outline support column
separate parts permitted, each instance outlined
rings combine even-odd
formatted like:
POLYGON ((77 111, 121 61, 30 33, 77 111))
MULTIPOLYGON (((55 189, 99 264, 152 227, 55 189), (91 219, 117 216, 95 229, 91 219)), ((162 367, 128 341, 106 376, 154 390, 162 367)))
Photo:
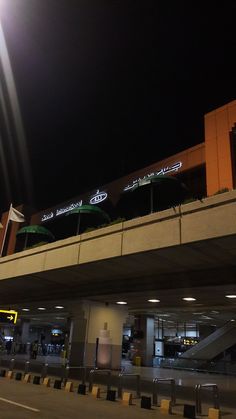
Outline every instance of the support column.
POLYGON ((69 340, 69 348, 70 346, 68 357, 70 366, 81 366, 85 365, 84 361, 85 347, 86 334, 87 324, 87 320, 82 305, 75 311, 71 317, 70 333, 69 340))
POLYGON ((143 366, 153 366, 154 342, 155 333, 154 324, 154 318, 150 316, 140 315, 136 320, 135 328, 136 330, 136 339, 134 333, 134 347, 137 351, 136 354, 141 357, 141 362, 143 366))
POLYGON ((30 325, 30 321, 26 320, 24 320, 22 325, 21 342, 22 344, 26 344, 29 340, 29 333, 30 325))
POLYGON ((113 369, 120 368, 121 363, 122 347, 123 325, 127 316, 127 309, 116 305, 103 304, 87 301, 82 303, 79 313, 74 311, 73 316, 70 335, 70 350, 69 361, 70 365, 83 365, 94 366, 97 359, 97 366, 101 368, 111 368, 113 369))

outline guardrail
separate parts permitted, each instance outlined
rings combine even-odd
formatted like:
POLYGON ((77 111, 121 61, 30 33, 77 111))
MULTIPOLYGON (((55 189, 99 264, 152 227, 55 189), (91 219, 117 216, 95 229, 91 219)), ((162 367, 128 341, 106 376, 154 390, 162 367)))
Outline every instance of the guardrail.
POLYGON ((158 406, 158 384, 163 383, 169 384, 170 386, 170 392, 171 402, 172 406, 174 406, 176 402, 176 398, 175 381, 173 378, 157 378, 157 377, 153 379, 153 402, 152 402, 154 406, 158 406))
POLYGON ((93 369, 93 366, 73 366, 67 365, 66 367, 65 365, 65 369, 64 378, 63 376, 65 383, 68 379, 70 374, 71 369, 73 371, 79 370, 77 371, 82 371, 82 375, 81 380, 82 380, 82 384, 85 384, 86 382, 87 376, 87 372, 90 368, 90 372, 92 367, 93 369))
POLYGON ((123 382, 123 377, 136 377, 136 394, 137 398, 139 398, 141 397, 140 388, 140 374, 128 374, 130 373, 121 372, 118 376, 119 380, 118 385, 118 397, 121 398, 122 398, 123 382))
POLYGON ((111 387, 111 372, 113 372, 109 369, 91 369, 89 373, 89 392, 93 391, 92 390, 94 379, 94 375, 97 374, 103 374, 107 375, 107 391, 109 391, 111 387))
POLYGON ((195 390, 196 408, 196 413, 197 415, 201 415, 202 413, 202 390, 204 389, 208 389, 212 390, 213 398, 213 406, 215 409, 219 409, 219 395, 218 386, 215 384, 209 383, 205 383, 207 384, 198 384, 195 386, 195 390))

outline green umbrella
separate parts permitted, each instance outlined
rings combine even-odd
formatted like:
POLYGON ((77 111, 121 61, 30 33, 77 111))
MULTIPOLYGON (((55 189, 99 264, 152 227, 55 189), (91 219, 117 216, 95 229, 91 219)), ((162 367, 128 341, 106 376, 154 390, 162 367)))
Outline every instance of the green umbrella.
POLYGON ((78 214, 78 217, 76 234, 77 236, 79 233, 81 217, 82 212, 83 213, 90 214, 101 221, 110 222, 110 218, 107 213, 97 206, 95 205, 91 205, 87 204, 89 205, 83 205, 79 207, 75 208, 67 213, 66 215, 69 215, 78 214))
POLYGON ((54 240, 54 235, 46 228, 40 225, 28 225, 30 226, 25 226, 20 229, 17 233, 17 235, 25 235, 25 237, 24 250, 25 250, 27 246, 28 236, 30 234, 40 235, 48 237, 50 240, 54 240))
POLYGON ((150 204, 150 212, 152 213, 154 210, 154 190, 159 202, 165 196, 169 197, 170 202, 181 202, 188 192, 186 186, 177 178, 173 176, 163 175, 155 175, 143 178, 138 180, 133 184, 126 188, 123 194, 122 201, 126 202, 130 205, 134 204, 135 206, 139 202, 143 202, 146 197, 149 196, 150 204), (130 199, 128 201, 128 195, 130 199))
POLYGON ((164 175, 155 175, 149 178, 141 179, 136 183, 132 189, 133 192, 139 188, 145 187, 150 189, 150 212, 152 213, 154 208, 153 207, 153 200, 154 188, 163 187, 171 193, 171 192, 176 191, 176 187, 180 190, 185 187, 176 177, 164 175))

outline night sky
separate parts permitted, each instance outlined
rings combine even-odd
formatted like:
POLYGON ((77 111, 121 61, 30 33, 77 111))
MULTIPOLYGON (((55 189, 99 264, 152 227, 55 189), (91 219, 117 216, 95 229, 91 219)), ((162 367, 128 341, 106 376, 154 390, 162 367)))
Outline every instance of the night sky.
MULTIPOLYGON (((46 208, 94 188, 198 143, 204 140, 203 116, 207 112, 236 98, 236 32, 235 27, 236 1, 219 2, 211 1, 200 2, 182 1, 76 0, 1 0, 1 19, 17 88, 31 164, 33 191, 29 200, 24 190, 16 191, 12 185, 11 196, 13 206, 24 202, 36 208, 46 208)), ((10 203, 2 184, 0 198, 0 211, 6 210, 10 203)))

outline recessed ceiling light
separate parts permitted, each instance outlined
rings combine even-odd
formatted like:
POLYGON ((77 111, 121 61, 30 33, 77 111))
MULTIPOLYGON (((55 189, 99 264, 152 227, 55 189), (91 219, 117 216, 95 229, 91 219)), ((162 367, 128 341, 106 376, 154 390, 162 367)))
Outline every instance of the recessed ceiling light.
POLYGON ((22 311, 30 311, 30 309, 28 308, 22 308, 22 311))
POLYGON ((40 307, 37 309, 42 311, 47 309, 43 307, 40 307))
POLYGON ((232 319, 229 321, 234 322, 235 322, 235 319, 232 319))
POLYGON ((192 301, 196 301, 196 299, 192 297, 184 297, 183 300, 191 302, 192 301))
POLYGON ((63 309, 65 307, 63 306, 58 306, 60 305, 54 307, 57 309, 63 309))
POLYGON ((149 299, 148 302, 154 303, 158 303, 161 301, 157 299, 149 299))
POLYGON ((124 301, 119 301, 115 303, 121 305, 125 305, 128 303, 124 301))
POLYGON ((224 297, 229 298, 233 298, 231 299, 236 298, 236 295, 232 295, 234 294, 230 295, 227 295, 224 297))

